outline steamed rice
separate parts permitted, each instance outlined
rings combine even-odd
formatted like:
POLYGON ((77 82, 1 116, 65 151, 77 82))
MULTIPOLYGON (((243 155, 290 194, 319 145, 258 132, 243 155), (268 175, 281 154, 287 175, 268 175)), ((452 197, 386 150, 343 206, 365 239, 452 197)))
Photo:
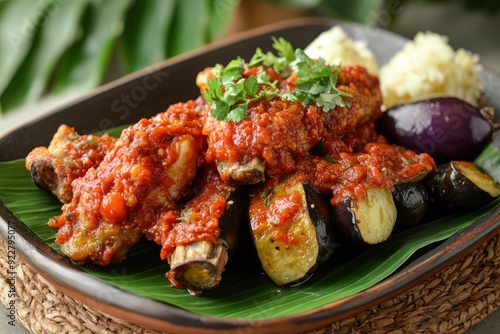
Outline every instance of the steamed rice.
POLYGON ((437 94, 457 97, 474 105, 478 104, 483 91, 483 85, 479 74, 481 70, 479 62, 479 56, 463 49, 459 49, 455 52, 448 42, 447 37, 430 32, 419 32, 411 42, 407 43, 403 49, 399 52, 384 66, 380 70, 379 76, 385 108, 411 100, 437 94))
POLYGON ((343 29, 339 26, 334 26, 334 27, 322 33, 307 46, 304 51, 310 58, 322 58, 330 65, 359 65, 364 66, 370 74, 378 75, 378 63, 372 51, 367 48, 366 43, 350 39, 343 29))

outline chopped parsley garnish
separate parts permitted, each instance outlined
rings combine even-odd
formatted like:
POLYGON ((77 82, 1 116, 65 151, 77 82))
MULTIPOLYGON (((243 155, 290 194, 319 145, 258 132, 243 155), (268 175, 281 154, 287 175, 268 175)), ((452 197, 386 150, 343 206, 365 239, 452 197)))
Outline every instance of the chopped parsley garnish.
POLYGON ((248 103, 263 98, 268 100, 277 96, 292 101, 299 101, 305 105, 314 103, 327 112, 338 106, 346 107, 350 105, 346 99, 353 96, 341 91, 336 88, 340 66, 327 65, 323 59, 314 60, 309 57, 300 49, 293 49, 292 45, 283 38, 273 38, 273 47, 277 52, 277 56, 271 52, 264 53, 259 47, 248 64, 249 67, 263 66, 265 68, 272 68, 287 78, 293 72, 297 73, 296 87, 293 91, 281 94, 275 82, 271 82, 265 70, 260 70, 256 75, 245 78, 243 74, 245 66, 244 60, 239 57, 231 61, 224 67, 218 63, 212 70, 213 78, 209 79, 207 89, 203 97, 211 106, 211 115, 218 120, 231 121, 239 121, 247 117, 248 103))

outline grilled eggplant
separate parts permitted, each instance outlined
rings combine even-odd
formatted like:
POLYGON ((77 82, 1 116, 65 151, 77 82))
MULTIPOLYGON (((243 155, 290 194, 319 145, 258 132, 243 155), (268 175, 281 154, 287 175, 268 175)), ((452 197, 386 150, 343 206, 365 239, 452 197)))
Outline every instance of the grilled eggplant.
POLYGON ((366 195, 358 199, 347 198, 339 204, 333 206, 332 211, 335 225, 345 240, 353 245, 360 246, 372 245, 380 243, 388 239, 393 231, 397 217, 397 211, 391 190, 384 188, 370 188, 366 190, 366 195))
POLYGON ((258 256, 263 269, 272 281, 279 286, 296 286, 301 284, 311 277, 313 273, 331 258, 335 247, 331 215, 328 202, 319 192, 308 183, 306 177, 301 174, 295 174, 282 179, 272 178, 267 180, 263 185, 254 189, 250 199, 249 216, 252 239, 258 256))
POLYGON ((397 212, 397 217, 394 229, 395 232, 404 230, 418 224, 427 211, 429 203, 429 197, 426 189, 422 183, 418 182, 407 182, 393 186, 392 193, 397 212))
POLYGON ((491 177, 478 169, 472 162, 466 161, 452 161, 447 164, 439 166, 438 170, 427 182, 430 193, 435 203, 442 204, 449 208, 458 208, 475 209, 490 202, 500 195, 500 184, 491 177))
POLYGON ((208 169, 203 177, 200 194, 186 204, 178 219, 179 223, 172 230, 167 241, 163 246, 162 254, 168 254, 170 269, 166 276, 174 287, 185 288, 193 295, 200 295, 203 291, 215 288, 220 283, 225 266, 236 250, 241 229, 246 224, 248 208, 247 192, 242 189, 230 186, 223 182, 215 169, 208 169))

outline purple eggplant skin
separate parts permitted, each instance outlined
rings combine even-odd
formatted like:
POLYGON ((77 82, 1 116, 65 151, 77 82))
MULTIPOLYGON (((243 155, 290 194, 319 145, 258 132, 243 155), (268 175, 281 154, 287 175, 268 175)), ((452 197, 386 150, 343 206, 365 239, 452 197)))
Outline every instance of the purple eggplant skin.
POLYGON ((433 181, 431 190, 436 198, 436 202, 453 209, 475 209, 485 205, 500 196, 500 184, 489 175, 484 173, 471 162, 467 161, 452 161, 447 164, 445 168, 438 169, 441 174, 438 173, 433 181))
POLYGON ((393 197, 397 212, 397 217, 393 232, 399 232, 415 226, 419 223, 426 213, 429 205, 429 196, 427 190, 423 184, 419 182, 405 182, 394 186, 392 190, 393 197))
POLYGON ((381 188, 370 188, 364 197, 359 199, 347 198, 338 204, 332 206, 332 215, 336 228, 346 243, 356 247, 365 247, 386 241, 390 236, 394 229, 397 217, 397 210, 392 193, 391 189, 381 188))
POLYGON ((471 161, 475 159, 492 140, 493 130, 491 120, 486 119, 480 109, 460 99, 453 97, 436 97, 420 100, 394 106, 386 110, 377 122, 377 131, 381 134, 391 143, 413 150, 418 153, 429 153, 437 163, 447 162, 453 160, 462 160, 471 161))

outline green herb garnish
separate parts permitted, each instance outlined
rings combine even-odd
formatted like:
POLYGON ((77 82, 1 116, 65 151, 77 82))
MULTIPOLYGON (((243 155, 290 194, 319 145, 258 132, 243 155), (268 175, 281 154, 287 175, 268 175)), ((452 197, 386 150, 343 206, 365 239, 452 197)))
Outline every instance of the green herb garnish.
POLYGON ((292 45, 283 38, 273 38, 273 47, 277 52, 277 56, 271 52, 264 53, 259 47, 248 64, 251 67, 262 66, 266 68, 272 68, 287 78, 292 71, 297 73, 296 87, 293 91, 286 93, 280 93, 275 82, 271 82, 265 70, 260 70, 257 75, 244 78, 243 73, 246 62, 240 57, 230 62, 224 67, 218 63, 212 70, 213 78, 209 79, 207 89, 203 97, 212 106, 211 115, 218 120, 231 121, 239 121, 247 117, 248 103, 264 98, 268 100, 277 96, 292 101, 299 101, 305 105, 314 103, 327 112, 338 106, 344 107, 351 105, 344 99, 352 96, 335 88, 341 67, 326 65, 323 59, 314 60, 310 58, 300 49, 293 49, 292 45))
POLYGON ((337 161, 338 160, 334 158, 330 155, 326 155, 325 158, 325 160, 331 163, 336 163, 337 161))
POLYGON ((264 198, 266 197, 272 192, 272 188, 266 188, 268 189, 264 189, 259 195, 260 198, 264 198))
POLYGON ((222 69, 221 66, 216 66, 212 72, 215 78, 209 80, 207 90, 204 95, 205 100, 212 106, 211 115, 218 120, 235 121, 239 121, 243 119, 247 116, 247 108, 249 103, 262 98, 269 99, 277 95, 279 92, 275 82, 271 82, 265 72, 261 71, 255 76, 251 76, 247 78, 243 78, 243 68, 244 64, 243 59, 239 58, 230 62, 227 66, 222 69), (259 91, 259 83, 268 87, 268 88, 259 91))
POLYGON ((259 197, 263 199, 264 201, 264 205, 267 209, 270 205, 270 200, 271 202, 270 196, 271 198, 270 194, 272 193, 272 188, 266 188, 268 189, 264 189, 260 194, 259 197))
POLYGON ((90 144, 90 145, 99 146, 98 142, 93 140, 85 139, 84 142, 90 144))
POLYGON ((255 67, 261 65, 265 67, 271 67, 279 73, 286 77, 290 75, 289 67, 291 62, 295 60, 295 51, 292 46, 289 42, 282 38, 277 39, 272 36, 273 42, 273 47, 277 52, 277 56, 270 52, 265 53, 259 48, 257 48, 255 53, 249 63, 249 67, 255 67))

